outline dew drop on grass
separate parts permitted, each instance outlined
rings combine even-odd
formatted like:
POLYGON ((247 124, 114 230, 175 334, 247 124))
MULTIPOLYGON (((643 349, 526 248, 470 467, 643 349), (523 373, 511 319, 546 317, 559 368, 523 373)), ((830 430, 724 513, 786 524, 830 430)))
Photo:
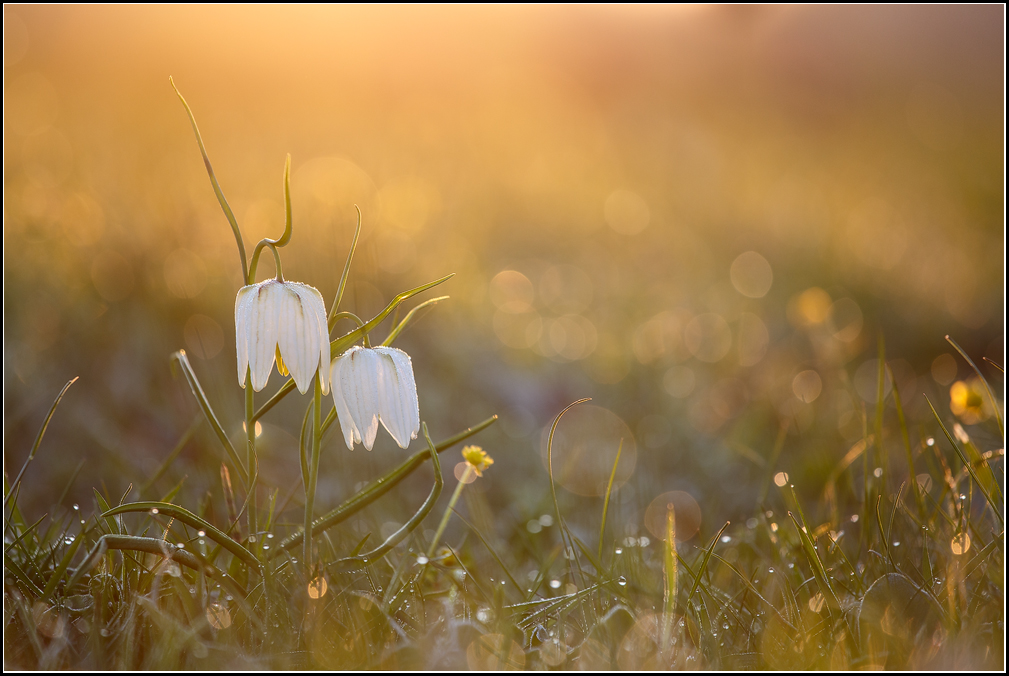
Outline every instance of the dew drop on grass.
POLYGON ((257 540, 255 535, 250 535, 249 538, 249 542, 252 543, 256 542, 256 540, 257 540))
POLYGON ((175 546, 179 549, 184 549, 185 547, 185 543, 179 543, 175 546))
POLYGON ((617 581, 618 585, 623 586, 627 585, 627 581, 624 576, 620 576, 617 581))
POLYGON ((417 557, 417 563, 420 565, 424 565, 428 563, 429 559, 425 556, 422 555, 417 557))
POLYGON ((72 506, 74 511, 79 511, 80 508, 78 504, 74 502, 73 506, 72 506))
POLYGON ((859 516, 856 514, 854 514, 850 517, 850 521, 854 523, 859 521, 859 516))
POLYGON ((266 536, 267 539, 274 539, 275 535, 272 533, 268 533, 266 536))
POLYGON ((206 536, 206 532, 202 529, 197 532, 198 537, 202 538, 206 536))
POLYGON ((873 475, 877 478, 878 478, 882 477, 883 471, 882 467, 878 467, 873 470, 873 475))
POLYGON ((268 545, 263 545, 262 549, 265 551, 270 549, 270 546, 268 545))
POLYGON ((893 544, 894 547, 898 547, 901 545, 900 541, 894 541, 893 544))
POLYGON ((557 579, 552 579, 549 583, 550 588, 555 589, 559 589, 561 585, 561 581, 557 579))
POLYGON ((723 543, 727 543, 731 542, 731 536, 727 535, 723 535, 720 540, 723 543))
POLYGON ((153 508, 149 511, 152 515, 156 515, 159 514, 159 509, 157 508, 153 508))
POLYGON ((934 446, 935 441, 933 437, 929 437, 926 441, 927 446, 932 447, 930 446, 934 446))
POLYGON ((621 547, 617 547, 614 551, 615 551, 615 554, 620 555, 623 553, 623 549, 621 547))

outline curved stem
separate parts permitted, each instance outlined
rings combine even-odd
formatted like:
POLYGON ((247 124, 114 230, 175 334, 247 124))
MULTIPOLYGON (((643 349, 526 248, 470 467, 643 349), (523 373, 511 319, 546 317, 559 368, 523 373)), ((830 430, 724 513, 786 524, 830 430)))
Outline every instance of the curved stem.
MULTIPOLYGON (((363 329, 365 326, 365 322, 355 314, 348 311, 343 311, 336 314, 332 317, 331 324, 333 324, 340 319, 345 318, 350 319, 356 323, 358 327, 363 329)), ((372 347, 368 333, 366 331, 363 336, 365 347, 372 347)))
POLYGON ((248 284, 254 284, 260 256, 263 248, 269 247, 275 259, 276 273, 276 279, 282 282, 284 281, 281 261, 276 243, 268 238, 264 238, 255 247, 249 269, 249 275, 248 284))
POLYGON ((246 284, 254 284, 260 255, 264 247, 270 247, 275 259, 277 273, 276 277, 279 281, 283 281, 282 267, 277 249, 287 245, 290 241, 293 229, 293 224, 290 191, 290 173, 291 157, 289 153, 286 158, 284 177, 285 214, 285 230, 281 237, 277 239, 263 238, 255 247, 249 267, 246 280, 246 284))

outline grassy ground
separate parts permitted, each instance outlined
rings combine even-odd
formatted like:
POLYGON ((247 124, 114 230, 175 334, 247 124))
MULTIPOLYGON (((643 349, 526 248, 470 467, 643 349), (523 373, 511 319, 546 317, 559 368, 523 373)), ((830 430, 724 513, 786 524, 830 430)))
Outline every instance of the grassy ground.
MULTIPOLYGON (((110 669, 330 668, 429 669, 758 669, 998 669, 1004 667, 1004 519, 1002 450, 976 445, 958 422, 940 413, 912 445, 900 404, 886 410, 882 397, 876 410, 861 411, 864 433, 817 489, 818 503, 798 499, 786 472, 767 473, 763 496, 744 523, 706 524, 700 536, 671 550, 666 544, 690 515, 660 514, 667 537, 612 537, 602 522, 612 491, 600 500, 595 532, 565 525, 565 493, 556 498, 560 510, 506 532, 495 529, 482 493, 469 488, 450 517, 467 529, 430 552, 434 502, 443 487, 455 490, 456 478, 435 481, 425 504, 395 533, 382 531, 392 508, 379 498, 412 472, 431 483, 430 459, 454 466, 463 441, 476 441, 492 419, 421 451, 315 523, 312 569, 302 564, 300 497, 262 495, 259 538, 250 538, 240 515, 242 496, 222 464, 222 482, 214 495, 193 495, 157 473, 122 499, 95 488, 94 503, 40 517, 18 511, 18 482, 5 478, 5 667, 21 669, 85 668, 110 669)), ((788 431, 785 427, 766 461, 771 468, 788 431)), ((492 466, 478 480, 488 492, 495 490, 492 466)), ((179 446, 207 423, 199 416, 179 446)))

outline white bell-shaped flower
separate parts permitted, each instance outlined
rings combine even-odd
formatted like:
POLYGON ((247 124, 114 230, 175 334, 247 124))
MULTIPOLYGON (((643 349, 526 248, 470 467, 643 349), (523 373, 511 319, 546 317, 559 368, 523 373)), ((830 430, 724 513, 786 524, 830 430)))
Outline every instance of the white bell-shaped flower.
POLYGON ((307 392, 317 371, 324 394, 329 392, 329 371, 330 350, 326 309, 321 293, 315 288, 305 284, 272 279, 243 287, 237 295, 235 309, 238 380, 244 388, 247 370, 251 371, 251 381, 254 392, 266 387, 275 359, 281 376, 290 373, 302 395, 307 392))
POLYGON ((352 450, 354 443, 363 443, 370 452, 375 442, 379 420, 400 447, 407 448, 411 440, 417 438, 420 427, 419 405, 411 358, 404 352, 396 348, 386 347, 371 348, 355 346, 333 361, 331 370, 332 390, 336 411, 348 448, 352 450))

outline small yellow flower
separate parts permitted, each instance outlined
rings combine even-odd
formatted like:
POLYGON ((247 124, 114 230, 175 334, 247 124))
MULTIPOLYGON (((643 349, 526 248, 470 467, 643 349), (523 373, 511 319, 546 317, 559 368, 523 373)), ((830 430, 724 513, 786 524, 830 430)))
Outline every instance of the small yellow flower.
POLYGON ((480 446, 467 446, 462 449, 462 455, 464 459, 473 469, 478 477, 482 476, 482 472, 495 462, 480 446))
POLYGON ((986 419, 992 414, 985 398, 983 386, 979 379, 973 378, 969 382, 957 381, 950 387, 950 409, 956 415, 966 424, 971 425, 986 419))

